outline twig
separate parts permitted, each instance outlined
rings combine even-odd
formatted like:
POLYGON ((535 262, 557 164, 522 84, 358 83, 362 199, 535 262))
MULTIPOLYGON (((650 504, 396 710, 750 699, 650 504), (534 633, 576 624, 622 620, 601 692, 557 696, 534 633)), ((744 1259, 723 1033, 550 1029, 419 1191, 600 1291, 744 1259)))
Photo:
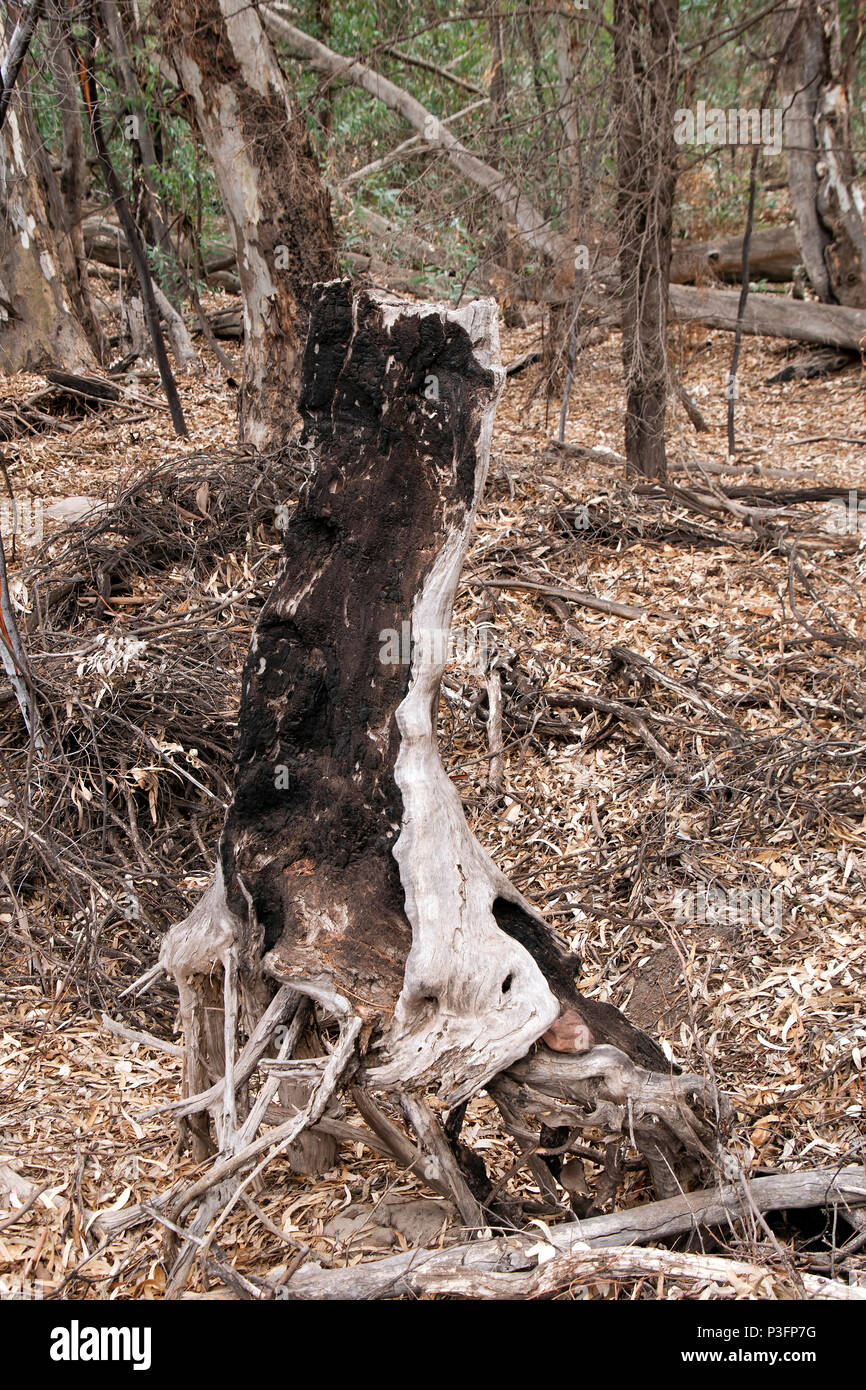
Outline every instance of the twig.
POLYGON ((631 619, 646 617, 646 610, 633 605, 629 605, 602 598, 584 591, 534 581, 517 579, 470 578, 462 582, 481 585, 492 588, 533 592, 552 597, 559 598, 578 605, 616 616, 631 619))
POLYGON ((183 1059, 185 1055, 184 1048, 178 1045, 159 1038, 145 1031, 136 1030, 110 1018, 108 1014, 103 1012, 101 1017, 103 1025, 113 1034, 130 1042, 143 1045, 166 1054, 183 1059))
POLYGON ((480 1206, 472 1194, 446 1137, 439 1119, 420 1097, 407 1091, 398 1098, 401 1108, 416 1132, 423 1147, 436 1164, 440 1177, 447 1182, 451 1195, 466 1226, 473 1231, 486 1229, 488 1225, 480 1206))
POLYGON ((500 672, 495 668, 488 673, 486 684, 488 700, 487 733, 490 756, 488 775, 488 789, 493 797, 501 796, 504 790, 504 749, 502 725, 502 692, 500 672))
POLYGON ((40 1187, 31 1194, 20 1208, 16 1209, 8 1215, 0 1220, 0 1231, 7 1230, 28 1213, 42 1194, 51 1187, 53 1183, 49 1182, 40 1187))

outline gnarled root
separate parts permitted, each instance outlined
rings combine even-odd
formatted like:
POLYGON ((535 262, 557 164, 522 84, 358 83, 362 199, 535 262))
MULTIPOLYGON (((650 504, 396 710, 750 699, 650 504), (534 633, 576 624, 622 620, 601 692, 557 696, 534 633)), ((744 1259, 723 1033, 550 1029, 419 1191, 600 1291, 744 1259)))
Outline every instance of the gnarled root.
POLYGON ((696 1075, 654 1072, 637 1065, 619 1048, 602 1045, 578 1055, 555 1053, 542 1046, 498 1076, 488 1087, 511 1131, 525 1144, 545 1126, 570 1131, 564 1153, 584 1130, 598 1130, 627 1139, 646 1159, 659 1197, 675 1195, 718 1168, 721 1157, 720 1137, 731 1120, 731 1105, 709 1080, 696 1075))

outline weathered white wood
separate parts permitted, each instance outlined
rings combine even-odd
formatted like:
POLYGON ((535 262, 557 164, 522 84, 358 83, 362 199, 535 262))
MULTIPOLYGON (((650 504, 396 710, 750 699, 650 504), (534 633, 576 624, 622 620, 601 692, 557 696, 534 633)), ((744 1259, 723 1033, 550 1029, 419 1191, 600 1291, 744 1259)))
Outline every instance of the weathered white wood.
MULTIPOLYGON (((787 1300, 800 1293, 784 1272, 725 1257, 663 1250, 610 1247, 603 1252, 590 1250, 559 1254, 525 1272, 504 1273, 493 1271, 436 1270, 425 1272, 423 1268, 412 1275, 413 1290, 416 1294, 457 1296, 480 1301, 541 1298, 575 1285, 585 1285, 600 1281, 666 1278, 670 1282, 730 1297, 787 1300)), ((840 1281, 806 1273, 800 1275, 803 1293, 816 1300, 866 1301, 866 1289, 848 1286, 840 1281)))
MULTIPOLYGON (((588 1246, 598 1252, 667 1239, 706 1226, 727 1226, 735 1222, 751 1222, 751 1210, 763 1211, 841 1206, 866 1207, 866 1175, 859 1164, 756 1179, 737 1187, 727 1185, 585 1220, 565 1223, 547 1229, 543 1241, 563 1255, 579 1254, 588 1246)), ((534 1267, 538 1258, 529 1248, 539 1241, 536 1234, 499 1238, 437 1250, 414 1250, 347 1269, 324 1270, 309 1264, 298 1270, 289 1283, 290 1298, 325 1300, 363 1300, 415 1294, 415 1274, 425 1277, 440 1271, 519 1271, 534 1267)), ((285 1275, 285 1265, 271 1271, 270 1279, 276 1284, 285 1275)))
MULTIPOLYGON (((394 769, 404 808, 401 832, 392 852, 399 868, 413 938, 402 989, 383 1047, 384 1062, 367 1073, 373 1087, 412 1082, 437 1086, 450 1105, 456 1104, 525 1052, 559 1015, 559 1004, 529 953, 500 929, 491 910, 498 896, 516 903, 535 918, 539 916, 506 879, 469 831, 458 792, 441 765, 435 731, 436 700, 447 654, 441 642, 416 642, 409 691, 395 714, 401 742, 394 769)), ((478 441, 474 499, 461 525, 452 532, 430 569, 413 609, 410 622, 414 633, 443 634, 449 632, 454 597, 487 472, 494 415, 505 372, 500 367, 497 310, 491 301, 481 301, 444 316, 466 328, 481 364, 495 373, 498 386, 483 415, 478 441)))

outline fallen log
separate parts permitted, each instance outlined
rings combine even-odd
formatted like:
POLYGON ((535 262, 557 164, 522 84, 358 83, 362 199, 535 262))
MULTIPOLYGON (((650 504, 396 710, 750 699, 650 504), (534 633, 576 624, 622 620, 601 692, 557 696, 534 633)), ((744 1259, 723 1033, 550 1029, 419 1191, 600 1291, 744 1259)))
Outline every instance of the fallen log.
POLYGON ((234 305, 216 311, 208 316, 210 328, 215 338, 219 339, 239 341, 243 339, 244 334, 243 311, 240 305, 234 305))
MULTIPOLYGON (((783 295, 749 294, 745 308, 742 331, 750 334, 797 340, 858 352, 866 336, 866 310, 798 300, 783 295)), ((672 321, 700 321, 713 328, 731 331, 736 329, 739 295, 736 291, 695 288, 672 284, 669 291, 669 315, 672 321)))
MULTIPOLYGON (((671 262, 670 279, 671 284, 687 284, 708 285, 715 279, 740 282, 742 274, 743 236, 734 236, 675 246, 671 262)), ((752 232, 749 251, 749 273, 751 279, 778 282, 790 282, 801 259, 794 226, 760 228, 752 232)))
POLYGON ((70 433, 75 426, 69 421, 79 419, 89 412, 102 409, 120 400, 121 393, 116 385, 92 374, 79 374, 50 370, 43 373, 51 385, 25 398, 0 398, 0 442, 6 442, 19 436, 55 430, 70 433))

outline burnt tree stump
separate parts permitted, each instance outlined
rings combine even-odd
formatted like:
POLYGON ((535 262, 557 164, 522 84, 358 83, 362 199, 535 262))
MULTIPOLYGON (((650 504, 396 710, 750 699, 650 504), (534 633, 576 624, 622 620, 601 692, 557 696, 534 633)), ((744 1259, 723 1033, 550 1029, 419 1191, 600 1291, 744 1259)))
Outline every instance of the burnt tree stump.
MULTIPOLYGON (((682 1155, 709 1152, 713 1142, 704 1120, 680 1123, 676 1117, 714 1104, 700 1079, 676 1077, 657 1044, 611 1006, 582 998, 575 985, 576 956, 476 842, 440 760, 436 740, 437 707, 454 597, 486 475, 494 414, 502 383, 495 304, 482 300, 457 311, 352 290, 349 282, 330 282, 318 291, 304 361, 301 409, 313 468, 286 530, 283 569, 260 615, 244 672, 235 794, 222 835, 214 883, 192 913, 167 937, 160 959, 180 988, 187 1053, 185 1116, 210 1110, 223 1158, 214 1171, 221 1182, 267 1146, 254 1138, 240 1098, 278 1017, 289 1017, 299 998, 310 996, 341 1022, 341 1043, 327 1058, 264 1060, 268 1088, 294 1077, 300 1119, 269 1131, 282 1150, 319 1116, 337 1085, 353 1079, 353 1093, 397 1093, 422 1145, 447 1177, 449 1135, 419 1098, 431 1088, 452 1108, 489 1083, 507 1123, 539 1132, 542 1123, 577 1125, 582 1113, 647 1137, 645 1151, 655 1175, 662 1149, 673 1167, 682 1155), (568 1056, 558 1052, 554 1073, 521 1062, 566 1009, 582 1016, 597 1047, 583 1054, 570 1092, 568 1056), (248 1039, 240 1053, 233 1043, 238 1030, 248 1039)), ((457 1204, 473 1205, 455 1178, 457 1204)))

